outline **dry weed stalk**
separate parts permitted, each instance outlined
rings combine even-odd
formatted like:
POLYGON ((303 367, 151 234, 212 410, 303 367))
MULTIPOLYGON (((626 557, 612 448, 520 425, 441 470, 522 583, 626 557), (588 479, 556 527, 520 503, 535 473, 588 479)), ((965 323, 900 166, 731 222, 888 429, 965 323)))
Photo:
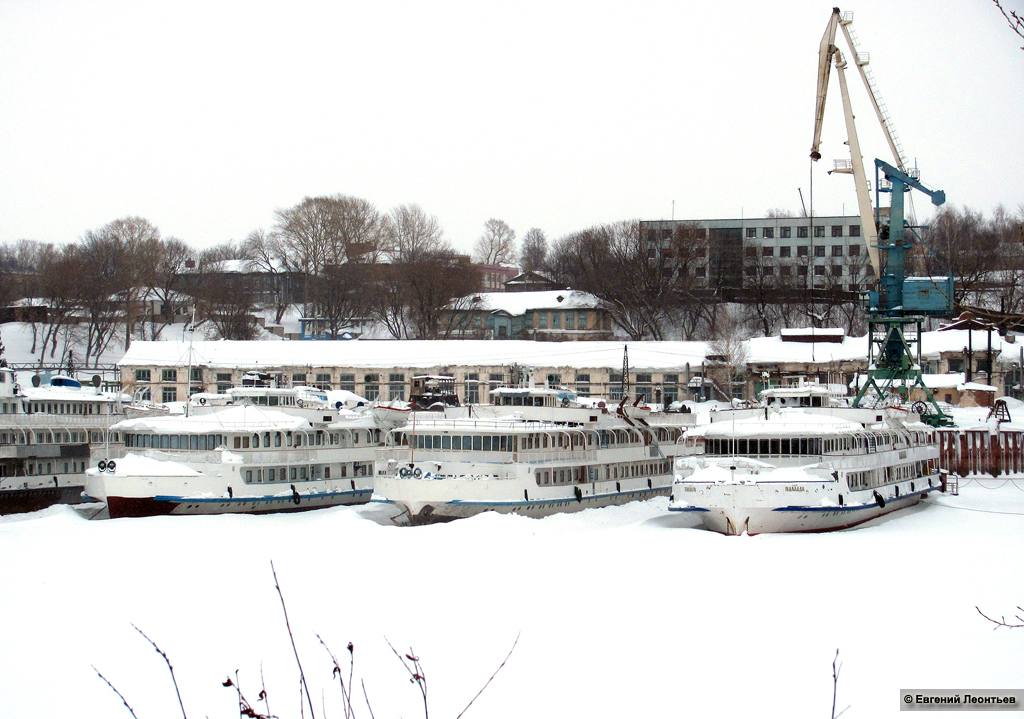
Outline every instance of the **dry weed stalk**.
MULTIPOLYGON (((277 715, 271 714, 261 661, 260 674, 262 688, 256 701, 264 703, 265 713, 260 713, 244 695, 240 687, 239 670, 235 670, 234 680, 229 675, 222 683, 222 687, 235 689, 238 703, 240 719, 279 719, 277 715)), ((349 654, 349 676, 347 684, 338 659, 321 637, 317 634, 317 638, 332 659, 332 679, 337 677, 341 691, 345 719, 356 719, 356 712, 353 705, 352 692, 354 685, 354 645, 350 641, 347 646, 349 654)), ((272 561, 271 568, 276 590, 281 602, 286 627, 299 671, 299 700, 300 716, 304 717, 307 706, 311 719, 315 719, 311 696, 290 624, 285 600, 272 561)), ((427 678, 419 658, 412 648, 404 656, 396 650, 386 636, 385 641, 410 675, 410 682, 416 684, 421 694, 423 705, 424 719, 429 719, 428 692, 427 678)), ((132 624, 133 628, 147 640, 164 660, 170 673, 183 718, 187 716, 173 667, 166 653, 138 627, 132 624)), ((510 658, 518 643, 520 635, 518 635, 505 658, 456 718, 460 719, 488 687, 510 658)), ((139 719, 125 698, 101 672, 93 666, 94 671, 121 700, 134 719, 139 719)), ((359 680, 370 719, 375 719, 364 680, 359 680)))

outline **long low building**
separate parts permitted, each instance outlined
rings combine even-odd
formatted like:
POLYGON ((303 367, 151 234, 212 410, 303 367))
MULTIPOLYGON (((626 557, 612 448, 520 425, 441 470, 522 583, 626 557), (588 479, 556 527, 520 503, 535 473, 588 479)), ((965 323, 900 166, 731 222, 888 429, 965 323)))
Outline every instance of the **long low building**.
MULTIPOLYGON (((370 399, 408 399, 413 378, 420 375, 454 376, 460 400, 471 403, 487 402, 487 391, 511 380, 513 369, 526 372, 537 385, 574 387, 580 394, 618 400, 621 394, 623 361, 628 355, 630 397, 642 393, 648 400, 668 403, 678 399, 753 397, 762 389, 801 376, 835 384, 849 384, 866 368, 867 342, 865 337, 850 338, 835 330, 797 330, 776 337, 756 338, 735 344, 734 357, 724 356, 722 344, 699 342, 577 342, 545 343, 511 340, 440 340, 436 341, 358 340, 327 342, 243 342, 221 341, 173 342, 134 342, 119 364, 123 389, 137 398, 161 402, 178 401, 195 392, 221 392, 239 384, 245 372, 256 370, 274 375, 281 386, 305 385, 348 390, 370 399)), ((992 340, 993 369, 988 377, 987 334, 976 330, 969 343, 967 331, 924 332, 922 370, 931 374, 971 371, 974 380, 997 386, 1000 396, 1022 383, 1020 347, 993 334, 992 340)))

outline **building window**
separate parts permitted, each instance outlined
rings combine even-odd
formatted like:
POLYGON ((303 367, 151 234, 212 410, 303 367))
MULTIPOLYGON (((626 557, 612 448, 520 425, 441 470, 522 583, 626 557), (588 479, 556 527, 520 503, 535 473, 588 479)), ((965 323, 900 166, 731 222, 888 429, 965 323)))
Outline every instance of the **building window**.
POLYGON ((819 245, 814 247, 815 252, 814 253, 814 257, 825 257, 825 246, 819 245))
POLYGON ((797 246, 797 257, 807 257, 809 252, 808 246, 797 246))
POLYGON ((780 276, 785 276, 787 277, 791 275, 791 271, 792 267, 789 265, 784 265, 779 267, 780 273, 779 271, 780 276))
POLYGON ((575 387, 577 395, 585 397, 590 396, 590 374, 576 374, 575 379, 575 387))
POLYGON ((756 238, 756 228, 750 227, 746 229, 746 237, 749 238, 756 238))
POLYGON ((843 228, 840 224, 840 226, 831 226, 831 237, 843 237, 843 228))
POLYGON ((404 400, 405 392, 405 378, 403 373, 391 373, 389 376, 389 400, 404 400))
POLYGON ((706 267, 700 266, 695 268, 694 273, 695 278, 706 278, 706 267))
POLYGON ((190 381, 195 382, 203 382, 203 372, 202 368, 194 367, 190 369, 190 381))
POLYGON ((575 313, 571 312, 565 312, 565 329, 569 330, 575 328, 575 313))
POLYGON ((548 313, 544 312, 536 314, 538 321, 537 327, 543 329, 547 328, 548 324, 548 313))
POLYGON ((756 258, 757 248, 756 246, 748 246, 744 248, 744 253, 745 257, 750 258, 756 258))
POLYGON ((479 403, 479 384, 478 386, 479 377, 479 373, 468 373, 466 376, 464 402, 467 404, 475 404, 479 403))
POLYGON ((292 376, 292 382, 293 386, 306 385, 307 377, 306 373, 293 373, 292 376))
POLYGON ((797 238, 808 238, 808 228, 805 226, 797 226, 797 238))
POLYGON ((642 373, 636 375, 635 396, 641 396, 646 400, 653 401, 652 374, 642 373))
POLYGON ((355 374, 339 374, 339 389, 355 393, 355 374))
POLYGON ((843 247, 840 245, 833 245, 831 251, 832 257, 843 257, 843 247))
POLYGON ((364 389, 363 396, 368 400, 372 401, 377 399, 379 395, 379 374, 368 374, 364 376, 364 389))
POLYGON ((162 387, 162 402, 164 403, 173 402, 177 401, 177 391, 176 387, 162 387))
POLYGON ((177 382, 177 369, 163 369, 161 372, 161 381, 166 382, 177 382))
POLYGON ((834 277, 838 277, 842 276, 842 265, 834 264, 831 267, 831 275, 834 277))
POLYGON ((814 272, 815 276, 823 276, 825 273, 825 267, 822 265, 816 265, 814 268, 814 272))
POLYGON ((762 257, 774 257, 774 248, 770 246, 766 246, 762 248, 761 253, 762 257))
POLYGON ((808 267, 805 265, 801 265, 797 267, 797 275, 799 276, 806 277, 808 274, 808 267))
POLYGON ((752 265, 744 266, 744 275, 751 276, 755 275, 756 270, 756 266, 752 265))
POLYGON ((331 373, 317 373, 315 386, 321 390, 331 390, 331 373))
POLYGON ((218 383, 226 383, 230 384, 232 381, 232 377, 231 373, 217 373, 216 378, 218 383))
POLYGON ((587 329, 587 312, 580 312, 577 316, 577 328, 581 330, 587 329))
POLYGON ((780 246, 779 249, 779 258, 786 258, 791 257, 791 246, 780 246))
POLYGON ((825 230, 824 226, 814 226, 814 237, 818 238, 819 237, 825 237, 825 230))
POLYGON ((791 227, 787 226, 780 228, 780 238, 785 238, 787 239, 791 237, 791 227))
POLYGON ((217 384, 217 392, 221 394, 226 393, 230 388, 231 390, 232 385, 228 384, 217 384))
POLYGON ((551 325, 552 329, 561 329, 561 313, 557 312, 551 313, 551 325))
POLYGON ((861 247, 857 244, 849 245, 849 256, 859 256, 861 247))
POLYGON ((152 400, 152 396, 151 391, 149 387, 146 387, 139 390, 138 395, 137 395, 141 401, 145 402, 149 402, 152 400))
POLYGON ((768 239, 774 238, 774 228, 770 227, 763 227, 762 230, 762 237, 768 239))
POLYGON ((138 369, 135 372, 135 378, 137 382, 151 382, 151 371, 147 369, 146 370, 138 369))
POLYGON ((762 274, 765 276, 774 276, 774 266, 766 266, 762 268, 762 274))
POLYGON ((861 231, 860 225, 849 225, 849 237, 858 237, 861 235, 861 231))

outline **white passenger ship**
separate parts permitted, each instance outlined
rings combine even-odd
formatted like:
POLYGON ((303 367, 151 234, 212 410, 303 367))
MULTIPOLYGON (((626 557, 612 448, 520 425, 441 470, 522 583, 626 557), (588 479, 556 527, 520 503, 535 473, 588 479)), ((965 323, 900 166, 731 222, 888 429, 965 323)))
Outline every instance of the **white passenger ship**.
POLYGON ((493 390, 494 404, 446 409, 443 418, 433 413, 415 414, 409 424, 388 433, 378 466, 373 501, 392 503, 401 510, 394 521, 415 524, 446 521, 491 511, 536 517, 651 498, 669 493, 672 480, 672 461, 677 439, 694 418, 692 414, 651 413, 649 408, 632 407, 633 419, 624 404, 615 409, 581 406, 569 391, 533 388, 506 388, 493 390))
POLYGON ((111 518, 178 514, 261 513, 303 510, 368 502, 371 497, 375 451, 382 441, 381 431, 369 412, 354 412, 328 404, 327 397, 314 388, 285 388, 248 386, 232 389, 223 395, 197 394, 190 399, 188 416, 159 416, 125 420, 114 427, 123 435, 123 446, 87 473, 86 495, 106 503, 111 518))
POLYGON ((72 504, 81 502, 86 470, 91 465, 91 448, 101 448, 120 437, 109 427, 124 417, 121 407, 123 398, 117 394, 99 391, 97 387, 83 387, 79 381, 67 375, 55 375, 46 386, 20 388, 13 369, 0 367, 0 514, 35 511, 57 503, 72 504))
POLYGON ((847 528, 917 503, 925 495, 942 487, 936 430, 920 422, 916 415, 897 408, 875 409, 838 407, 815 385, 767 391, 763 408, 714 413, 710 424, 691 430, 681 440, 683 449, 677 463, 669 510, 696 514, 707 529, 730 535, 770 532, 815 532, 847 528))

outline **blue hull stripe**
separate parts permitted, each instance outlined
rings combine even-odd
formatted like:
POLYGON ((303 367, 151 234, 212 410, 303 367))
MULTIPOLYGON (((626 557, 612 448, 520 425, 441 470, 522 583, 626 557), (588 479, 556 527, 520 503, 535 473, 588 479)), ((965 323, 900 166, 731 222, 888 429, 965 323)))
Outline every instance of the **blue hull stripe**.
MULTIPOLYGON (((210 503, 221 504, 249 504, 259 502, 267 503, 274 502, 283 502, 292 503, 295 495, 287 495, 271 497, 243 497, 195 498, 159 495, 152 498, 157 501, 161 501, 194 504, 210 503)), ((354 491, 350 490, 334 492, 323 492, 312 494, 299 494, 300 500, 307 501, 322 499, 329 499, 349 496, 353 497, 371 494, 371 489, 354 491)))

